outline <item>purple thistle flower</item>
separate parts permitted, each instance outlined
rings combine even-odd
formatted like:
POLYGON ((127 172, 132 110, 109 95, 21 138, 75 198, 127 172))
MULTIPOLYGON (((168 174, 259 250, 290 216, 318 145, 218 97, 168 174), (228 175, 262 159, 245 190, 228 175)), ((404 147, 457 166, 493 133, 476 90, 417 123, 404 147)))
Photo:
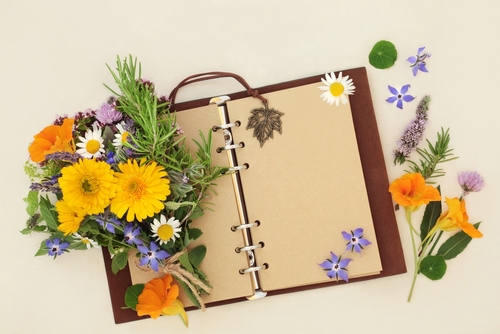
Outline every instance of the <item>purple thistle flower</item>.
POLYGON ((361 254, 361 250, 365 247, 371 244, 371 242, 364 238, 363 237, 363 228, 358 228, 353 231, 349 231, 351 232, 350 234, 344 231, 342 231, 342 233, 343 237, 349 242, 346 244, 346 251, 350 249, 352 251, 350 252, 355 251, 361 254))
POLYGON ((421 46, 418 50, 418 51, 416 56, 412 56, 407 59, 408 62, 411 63, 410 67, 412 67, 412 71, 414 76, 416 76, 419 70, 423 72, 427 72, 425 59, 431 57, 431 54, 425 53, 422 54, 422 51, 426 48, 421 46))
POLYGON ((399 109, 403 109, 403 101, 406 102, 410 102, 414 100, 416 98, 413 96, 405 94, 407 93, 410 86, 409 84, 402 86, 401 91, 399 91, 395 88, 389 85, 388 84, 388 88, 393 95, 385 100, 388 101, 386 102, 393 103, 397 101, 397 106, 399 109))
POLYGON ((422 138, 427 122, 427 113, 429 106, 430 100, 430 96, 426 95, 422 99, 419 103, 416 110, 416 116, 406 128, 398 142, 398 148, 394 152, 394 164, 398 163, 403 164, 414 148, 416 148, 422 138))
POLYGON ((65 241, 61 243, 61 239, 59 238, 54 238, 53 240, 49 239, 48 238, 45 242, 47 252, 48 250, 48 255, 50 256, 54 256, 54 259, 58 256, 62 255, 65 252, 67 252, 67 248, 69 247, 70 243, 65 241))
MULTIPOLYGON (((114 234, 116 233, 115 231, 115 227, 117 226, 121 226, 121 223, 117 218, 113 217, 109 217, 102 215, 98 215, 95 220, 99 223, 102 228, 114 234)), ((137 234, 139 234, 141 230, 139 230, 137 234)), ((130 243, 127 239, 126 241, 130 244, 130 243)), ((127 235, 124 236, 127 238, 127 235)))
POLYGON ((121 120, 123 116, 121 112, 117 111, 114 104, 104 103, 99 110, 96 111, 96 115, 95 116, 98 121, 102 124, 112 124, 117 122, 121 120))
POLYGON ((331 255, 331 260, 329 259, 325 260, 323 263, 319 264, 327 273, 328 278, 335 278, 338 282, 339 278, 347 282, 348 282, 347 266, 352 259, 347 258, 343 260, 341 256, 337 257, 337 255, 330 251, 331 255))
POLYGON ((462 172, 458 174, 458 182, 464 191, 464 196, 468 194, 470 192, 479 192, 484 186, 485 185, 483 177, 481 175, 474 171, 465 171, 467 172, 462 172))
POLYGON ((124 230, 124 241, 128 243, 129 244, 142 245, 143 243, 137 236, 141 233, 141 229, 140 227, 134 228, 136 226, 132 223, 128 223, 130 224, 127 224, 124 230))
POLYGON ((159 261, 170 257, 169 253, 165 251, 160 249, 158 245, 154 242, 150 242, 150 248, 142 245, 137 247, 142 254, 140 261, 141 266, 149 265, 152 269, 158 272, 159 268, 159 261))

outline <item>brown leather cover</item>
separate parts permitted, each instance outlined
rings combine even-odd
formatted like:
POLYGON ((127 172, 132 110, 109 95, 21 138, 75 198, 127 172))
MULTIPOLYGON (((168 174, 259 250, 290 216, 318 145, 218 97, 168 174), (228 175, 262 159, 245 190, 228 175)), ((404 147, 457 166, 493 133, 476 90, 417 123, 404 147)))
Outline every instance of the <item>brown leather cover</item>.
MULTIPOLYGON (((381 273, 376 275, 350 279, 349 283, 399 274, 407 272, 392 201, 388 191, 389 183, 369 86, 366 69, 362 67, 343 71, 343 75, 349 75, 355 84, 356 90, 355 94, 349 97, 363 171, 374 225, 383 269, 381 273)), ((111 262, 108 250, 103 247, 103 254, 115 321, 116 324, 140 319, 134 310, 124 309, 124 296, 127 288, 132 284, 128 269, 127 267, 116 275, 111 272, 111 262)), ((258 88, 259 95, 271 92, 313 83, 320 83, 324 74, 258 88)), ((336 283, 325 283, 272 291, 267 292, 268 296, 341 284, 346 283, 341 281, 336 283)), ((197 100, 179 103, 172 106, 171 110, 180 111, 208 105, 211 97, 197 100)), ((243 297, 220 302, 212 303, 205 305, 209 307, 247 300, 243 297)), ((248 93, 244 91, 227 95, 233 100, 248 97, 248 93)))

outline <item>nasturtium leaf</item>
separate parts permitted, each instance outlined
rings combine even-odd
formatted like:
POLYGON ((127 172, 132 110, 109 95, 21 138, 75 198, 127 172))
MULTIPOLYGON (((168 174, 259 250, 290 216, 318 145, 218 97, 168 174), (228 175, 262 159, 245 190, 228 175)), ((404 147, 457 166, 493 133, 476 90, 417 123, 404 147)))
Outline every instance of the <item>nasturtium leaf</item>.
MULTIPOLYGON (((420 227, 420 232, 421 242, 425 239, 427 235, 432 229, 434 227, 437 220, 441 214, 442 210, 442 206, 441 201, 432 201, 425 207, 424 215, 420 227)), ((440 193, 439 185, 437 188, 440 193)), ((428 242, 431 240, 427 241, 428 242)))
POLYGON ((189 260, 194 267, 198 267, 204 258, 206 254, 207 250, 205 246, 203 245, 199 245, 191 250, 189 253, 189 260))
POLYGON ((125 305, 130 308, 134 310, 136 310, 136 306, 138 303, 138 298, 139 296, 142 292, 144 288, 145 284, 136 284, 127 288, 124 299, 125 299, 125 305))
POLYGON ((443 256, 439 255, 433 256, 427 256, 421 261, 420 268, 421 273, 425 276, 432 280, 438 280, 442 278, 446 272, 447 266, 443 256))
POLYGON ((397 51, 393 43, 388 41, 382 40, 375 44, 371 51, 369 55, 369 63, 376 68, 381 69, 385 69, 389 68, 394 65, 394 64, 397 59, 397 51))
POLYGON ((113 273, 116 274, 126 266, 128 262, 128 253, 126 252, 122 252, 115 254, 112 260, 111 268, 113 273))
MULTIPOLYGON (((472 239, 471 237, 462 231, 460 231, 451 237, 442 244, 437 253, 437 254, 442 256, 446 260, 453 259, 458 255, 465 249, 472 239)), ((477 230, 481 222, 474 224, 474 226, 477 230)))
POLYGON ((57 231, 58 229, 57 219, 57 215, 55 211, 54 212, 54 207, 50 202, 48 198, 40 197, 40 211, 43 218, 46 222, 49 229, 53 231, 57 231))

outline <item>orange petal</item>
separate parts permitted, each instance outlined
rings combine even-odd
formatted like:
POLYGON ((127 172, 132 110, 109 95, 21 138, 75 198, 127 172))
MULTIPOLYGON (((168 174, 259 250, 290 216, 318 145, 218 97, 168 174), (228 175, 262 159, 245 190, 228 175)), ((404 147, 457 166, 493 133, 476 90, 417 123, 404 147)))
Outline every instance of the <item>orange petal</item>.
POLYGON ((460 224, 460 228, 467 234, 472 238, 481 238, 483 235, 480 231, 475 228, 471 223, 467 222, 463 222, 461 223, 460 224))

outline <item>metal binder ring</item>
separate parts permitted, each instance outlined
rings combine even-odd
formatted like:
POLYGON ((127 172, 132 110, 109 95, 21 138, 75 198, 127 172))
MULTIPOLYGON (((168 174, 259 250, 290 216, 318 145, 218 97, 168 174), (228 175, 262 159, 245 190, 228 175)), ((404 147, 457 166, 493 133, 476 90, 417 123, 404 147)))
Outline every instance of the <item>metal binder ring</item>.
POLYGON ((228 172, 238 171, 240 170, 247 169, 249 168, 249 164, 245 163, 245 164, 238 166, 236 166, 228 168, 228 172))
POLYGON ((239 148, 243 148, 245 143, 241 142, 237 144, 227 145, 222 147, 218 147, 216 150, 217 153, 221 153, 224 150, 229 150, 239 148))
POLYGON ((267 269, 269 265, 265 264, 263 266, 259 266, 251 267, 244 269, 240 269, 239 272, 241 274, 249 273, 258 271, 263 269, 267 269))
POLYGON ((236 121, 233 123, 223 124, 214 126, 212 127, 212 131, 215 132, 221 129, 227 129, 233 127, 238 127, 242 124, 241 123, 240 121, 236 121))
POLYGON ((255 226, 256 227, 260 226, 260 221, 256 220, 254 223, 250 223, 237 225, 231 227, 232 232, 243 229, 251 228, 255 226))
POLYGON ((236 253, 239 253, 243 251, 248 251, 255 250, 255 249, 263 247, 263 243, 262 242, 255 245, 251 245, 242 247, 238 247, 235 249, 236 253))

